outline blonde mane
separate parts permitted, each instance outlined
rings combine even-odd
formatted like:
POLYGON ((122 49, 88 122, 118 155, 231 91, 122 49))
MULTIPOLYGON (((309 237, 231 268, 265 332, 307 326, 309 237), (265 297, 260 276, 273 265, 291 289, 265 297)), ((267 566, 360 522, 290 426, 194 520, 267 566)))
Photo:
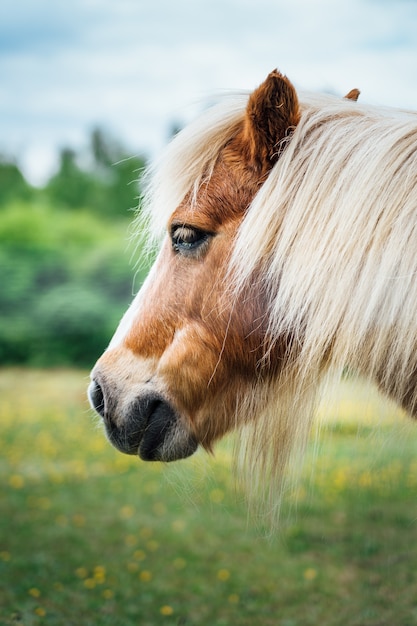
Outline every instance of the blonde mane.
POLYGON ((211 173, 220 151, 235 134, 243 120, 249 93, 226 97, 218 104, 207 110, 192 123, 178 133, 159 157, 145 173, 142 183, 144 187, 144 195, 141 211, 148 223, 148 233, 157 242, 166 231, 166 226, 171 215, 188 194, 196 194, 203 179, 209 177, 211 173))
POLYGON ((303 104, 304 113, 291 141, 253 202, 242 224, 234 252, 233 262, 241 285, 250 278, 255 268, 263 267, 270 301, 270 336, 276 339, 289 331, 302 346, 298 359, 301 375, 332 365, 338 367, 350 365, 371 376, 381 377, 379 370, 383 362, 386 376, 398 378, 398 366, 409 371, 411 362, 416 364, 417 326, 414 319, 417 295, 417 114, 373 108, 328 97, 316 97, 303 104))
MULTIPOLYGON (((264 472, 267 465, 275 476, 281 475, 296 443, 303 445, 309 432, 316 391, 325 373, 331 368, 351 367, 376 381, 378 385, 413 412, 417 405, 417 324, 415 319, 417 298, 417 113, 368 106, 331 96, 301 94, 302 118, 248 210, 239 230, 231 262, 236 289, 243 288, 261 268, 269 306, 269 347, 283 336, 291 336, 293 353, 289 357, 289 364, 269 394, 268 406, 263 417, 255 423, 249 442, 253 458, 264 472)), ((244 117, 248 94, 227 99, 209 111, 175 138, 151 174, 145 205, 154 235, 160 235, 173 211, 187 194, 196 192, 201 181, 210 174, 220 150, 235 134, 244 117)))

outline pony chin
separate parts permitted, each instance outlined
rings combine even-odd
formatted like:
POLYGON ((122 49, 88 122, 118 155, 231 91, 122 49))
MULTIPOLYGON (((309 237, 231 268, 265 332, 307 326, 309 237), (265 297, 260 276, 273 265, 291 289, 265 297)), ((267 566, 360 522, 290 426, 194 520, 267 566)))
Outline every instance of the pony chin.
POLYGON ((196 439, 170 404, 159 395, 152 393, 139 396, 129 405, 122 415, 108 408, 112 404, 105 397, 102 387, 94 381, 90 384, 89 393, 90 402, 95 406, 97 411, 102 415, 108 439, 113 446, 121 452, 132 455, 138 455, 143 461, 157 461, 168 462, 185 458, 193 454, 198 446, 196 439))

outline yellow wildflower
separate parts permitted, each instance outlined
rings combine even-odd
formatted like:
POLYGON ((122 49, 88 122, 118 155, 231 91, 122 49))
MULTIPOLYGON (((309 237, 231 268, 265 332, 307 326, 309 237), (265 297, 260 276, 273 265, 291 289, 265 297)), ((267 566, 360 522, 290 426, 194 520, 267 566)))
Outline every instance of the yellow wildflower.
POLYGON ((317 571, 313 568, 307 568, 304 572, 304 578, 307 580, 314 580, 317 576, 317 571))
POLYGON ((86 579, 85 579, 83 584, 87 589, 91 589, 95 588, 96 584, 96 580, 93 578, 88 578, 86 579))
POLYGON ((160 608, 160 613, 165 616, 170 616, 174 613, 174 609, 170 606, 169 605, 165 605, 160 608))
POLYGON ((228 580, 230 578, 230 574, 229 570, 225 569, 220 569, 217 573, 217 577, 220 581, 224 582, 228 580))
POLYGON ((152 578, 152 574, 150 571, 146 570, 142 570, 139 575, 140 580, 143 582, 149 582, 152 578))
POLYGON ((75 574, 80 578, 83 579, 87 577, 88 573, 87 569, 84 567, 80 567, 75 570, 75 574))
POLYGON ((10 476, 9 480, 9 484, 12 488, 16 489, 20 489, 24 487, 24 480, 22 476, 17 474, 14 474, 10 476))
POLYGON ((240 599, 239 595, 237 594, 230 594, 228 598, 229 603, 234 604, 238 604, 240 599))

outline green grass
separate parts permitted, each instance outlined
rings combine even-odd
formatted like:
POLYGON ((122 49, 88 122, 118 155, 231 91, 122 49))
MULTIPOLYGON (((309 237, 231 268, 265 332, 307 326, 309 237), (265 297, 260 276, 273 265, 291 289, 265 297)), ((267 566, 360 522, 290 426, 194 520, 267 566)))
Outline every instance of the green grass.
POLYGON ((270 626, 409 626, 417 624, 417 427, 358 383, 344 384, 338 410, 333 402, 320 412, 326 425, 312 441, 295 501, 291 494, 284 510, 282 526, 272 537, 266 537, 260 523, 248 518, 244 494, 234 485, 228 442, 219 446, 214 460, 201 453, 186 461, 165 467, 122 455, 111 448, 87 408, 85 393, 87 374, 75 371, 33 371, 6 369, 0 372, 0 423, 2 450, 0 461, 0 625, 115 626, 270 626))

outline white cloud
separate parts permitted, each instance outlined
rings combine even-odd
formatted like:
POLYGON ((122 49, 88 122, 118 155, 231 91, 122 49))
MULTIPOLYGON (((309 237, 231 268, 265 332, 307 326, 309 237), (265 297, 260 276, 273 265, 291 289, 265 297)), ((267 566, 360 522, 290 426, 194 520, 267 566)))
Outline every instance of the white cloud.
POLYGON ((21 0, 17 3, 5 0, 0 7, 0 150, 17 150, 33 179, 41 180, 51 166, 51 155, 60 145, 70 142, 76 146, 85 141, 88 129, 96 123, 107 125, 126 142, 133 152, 158 150, 165 140, 171 122, 186 120, 199 109, 196 100, 225 89, 254 88, 276 65, 300 87, 310 89, 331 89, 341 93, 355 86, 361 88, 363 99, 384 104, 417 108, 417 4, 409 1, 352 0, 348 3, 337 3, 332 0, 220 0, 178 0, 174 3, 164 0, 74 0, 70 3, 46 0, 21 0))

